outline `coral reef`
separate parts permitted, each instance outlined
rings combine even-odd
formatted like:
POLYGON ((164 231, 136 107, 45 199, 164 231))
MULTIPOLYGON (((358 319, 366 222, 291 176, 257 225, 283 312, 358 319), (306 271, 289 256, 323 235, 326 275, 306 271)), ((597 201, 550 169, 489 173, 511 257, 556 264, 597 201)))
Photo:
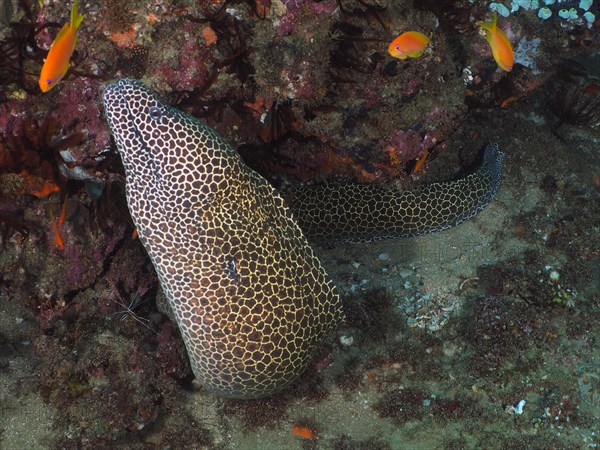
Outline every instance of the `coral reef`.
POLYGON ((36 83, 47 50, 68 16, 70 5, 56 1, 9 0, 0 5, 0 343, 0 448, 111 448, 291 448, 382 449, 406 447, 449 448, 592 448, 600 445, 599 325, 600 299, 598 131, 600 104, 598 57, 600 33, 596 2, 320 0, 109 1, 80 3, 84 19, 68 73, 55 89, 42 95, 36 83), (318 248, 346 301, 347 325, 320 349, 307 373, 283 394, 249 402, 214 399, 195 385, 177 328, 153 306, 159 282, 136 236, 126 207, 122 166, 110 141, 99 99, 104 83, 123 76, 141 77, 176 107, 200 117, 238 148, 246 162, 276 184, 351 181, 363 183, 394 182, 400 186, 456 177, 474 163, 476 149, 492 139, 509 155, 501 195, 488 215, 447 238, 337 249, 318 248), (511 73, 499 70, 475 22, 490 19, 494 11, 517 56, 511 73), (407 30, 417 30, 432 38, 423 57, 401 61, 387 55, 388 42, 407 30), (291 434, 294 425, 312 430, 312 439, 291 434), (21 441, 27 434, 39 438, 34 444, 21 441), (65 248, 56 245, 56 223, 65 248))

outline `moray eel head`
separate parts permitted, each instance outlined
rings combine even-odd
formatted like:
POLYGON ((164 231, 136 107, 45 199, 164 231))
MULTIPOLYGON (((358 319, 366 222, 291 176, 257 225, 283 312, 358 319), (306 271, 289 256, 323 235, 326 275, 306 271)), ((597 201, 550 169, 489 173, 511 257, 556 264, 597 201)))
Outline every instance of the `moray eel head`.
POLYGON ((179 325, 194 375, 209 391, 220 396, 239 398, 257 398, 277 392, 295 380, 306 368, 316 347, 342 320, 341 302, 332 284, 282 199, 268 182, 245 165, 236 151, 204 123, 163 103, 158 96, 137 80, 124 79, 106 87, 103 97, 107 119, 125 168, 128 206, 139 236, 155 267, 163 293, 158 306, 179 325))
POLYGON ((227 165, 238 163, 234 150, 219 136, 211 129, 194 118, 166 105, 156 94, 139 81, 130 79, 123 79, 118 82, 107 86, 104 93, 104 102, 107 119, 127 173, 139 191, 154 187, 153 198, 161 202, 161 208, 173 211, 191 207, 206 201, 206 196, 212 194, 208 186, 212 183, 221 183, 233 168, 227 165), (209 166, 210 170, 203 171, 200 179, 191 180, 197 166, 209 166), (186 185, 188 178, 195 192, 188 191, 185 199, 181 200, 182 189, 186 185))

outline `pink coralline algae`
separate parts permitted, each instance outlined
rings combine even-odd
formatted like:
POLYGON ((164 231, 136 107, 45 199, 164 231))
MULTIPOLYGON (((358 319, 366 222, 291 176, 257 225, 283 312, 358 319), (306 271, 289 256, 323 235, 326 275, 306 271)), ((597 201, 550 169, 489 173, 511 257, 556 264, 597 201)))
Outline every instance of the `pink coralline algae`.
POLYGON ((1 99, 3 104, 0 104, 0 135, 4 138, 7 136, 16 136, 22 133, 25 120, 27 115, 22 106, 24 102, 20 100, 12 99, 5 101, 5 99, 1 99))
POLYGON ((457 118, 461 115, 457 112, 453 112, 440 108, 434 108, 426 114, 423 119, 424 127, 416 126, 406 131, 402 130, 398 130, 392 134, 390 138, 381 143, 389 155, 404 161, 408 161, 416 159, 426 151, 430 152, 433 149, 449 139, 455 131, 457 118))
POLYGON ((108 130, 105 125, 102 112, 97 100, 100 88, 99 84, 95 81, 81 77, 61 83, 51 97, 43 97, 41 101, 23 101, 11 100, 0 106, 0 138, 17 137, 25 135, 28 127, 41 128, 45 121, 51 120, 54 135, 46 137, 52 141, 44 143, 53 149, 62 138, 77 134, 83 137, 80 140, 69 147, 69 161, 64 161, 76 165, 84 164, 94 166, 96 156, 101 150, 109 147, 110 141, 108 130), (40 105, 45 106, 44 100, 50 108, 51 114, 44 116, 39 111, 40 105))
POLYGON ((387 142, 384 142, 384 148, 389 153, 394 153, 394 155, 404 161, 408 161, 416 159, 426 150, 428 151, 435 147, 438 143, 436 139, 428 133, 422 136, 417 132, 413 130, 403 131, 398 129, 387 142))
POLYGON ((203 43, 203 39, 201 35, 201 29, 194 30, 194 24, 188 23, 183 28, 183 33, 179 33, 171 38, 180 42, 170 44, 180 49, 173 58, 158 64, 151 70, 151 76, 160 79, 165 79, 167 83, 173 91, 191 91, 205 84, 208 74, 206 62, 213 59, 211 52, 203 43))
POLYGON ((423 84, 423 81, 418 79, 413 79, 415 80, 411 80, 403 87, 402 94, 403 95, 409 97, 414 95, 418 93, 419 90, 423 84))
POLYGON ((82 252, 85 250, 78 246, 70 243, 65 244, 65 252, 68 262, 67 266, 68 268, 65 275, 65 280, 66 286, 72 288, 79 285, 84 281, 84 277, 88 272, 88 267, 82 259, 82 252))
POLYGON ((75 132, 87 130, 88 134, 84 147, 90 152, 87 156, 81 155, 82 158, 94 158, 99 151, 110 146, 110 138, 104 122, 104 116, 96 99, 99 97, 100 85, 95 81, 83 78, 76 78, 63 88, 54 100, 57 103, 53 113, 64 132, 75 132))
POLYGON ((158 334, 154 337, 157 347, 155 357, 163 373, 175 379, 182 379, 187 376, 189 376, 190 370, 185 356, 183 347, 176 337, 177 333, 172 322, 161 325, 158 334))
POLYGON ((318 21, 319 20, 318 16, 321 14, 331 15, 337 10, 337 2, 334 0, 327 0, 320 2, 301 0, 284 0, 283 3, 286 8, 286 12, 284 14, 279 20, 279 25, 277 29, 278 36, 283 36, 292 33, 295 24, 299 21, 299 17, 303 14, 314 16, 313 18, 318 21))

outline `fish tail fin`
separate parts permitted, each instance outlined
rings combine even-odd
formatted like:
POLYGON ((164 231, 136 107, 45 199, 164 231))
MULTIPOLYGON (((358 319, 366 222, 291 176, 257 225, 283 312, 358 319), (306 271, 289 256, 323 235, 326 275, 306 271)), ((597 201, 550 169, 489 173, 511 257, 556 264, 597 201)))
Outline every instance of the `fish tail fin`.
POLYGON ((497 18, 498 16, 496 11, 494 11, 493 16, 491 23, 491 29, 496 29, 497 25, 497 18))
POLYGON ((476 24, 477 25, 485 30, 489 32, 491 32, 495 30, 497 25, 497 14, 498 13, 494 12, 492 20, 488 22, 477 21, 476 24))
POLYGON ((72 27, 73 27, 76 31, 85 17, 85 15, 79 14, 77 10, 78 6, 79 0, 75 0, 75 1, 72 8, 71 14, 71 18, 70 22, 72 27))
POLYGON ((476 24, 478 26, 489 32, 490 30, 490 23, 487 22, 477 21, 476 24))
POLYGON ((483 162, 482 169, 488 171, 490 179, 487 197, 489 198, 488 202, 493 198, 499 189, 503 168, 503 162, 505 157, 504 153, 500 151, 497 143, 491 143, 486 146, 484 150, 483 162))

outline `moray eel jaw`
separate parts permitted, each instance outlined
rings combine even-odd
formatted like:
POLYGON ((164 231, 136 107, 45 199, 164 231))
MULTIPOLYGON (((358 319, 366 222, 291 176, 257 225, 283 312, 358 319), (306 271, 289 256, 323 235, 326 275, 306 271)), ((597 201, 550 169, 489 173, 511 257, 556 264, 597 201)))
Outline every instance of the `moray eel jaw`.
POLYGON ((107 120, 125 168, 128 206, 139 236, 155 267, 164 296, 163 309, 179 326, 195 376, 209 391, 220 396, 239 398, 257 398, 277 392, 295 380, 306 368, 316 347, 343 319, 340 299, 322 267, 282 199, 269 183, 245 165, 236 151, 204 123, 169 106, 139 81, 124 79, 106 87, 103 96, 107 120))

